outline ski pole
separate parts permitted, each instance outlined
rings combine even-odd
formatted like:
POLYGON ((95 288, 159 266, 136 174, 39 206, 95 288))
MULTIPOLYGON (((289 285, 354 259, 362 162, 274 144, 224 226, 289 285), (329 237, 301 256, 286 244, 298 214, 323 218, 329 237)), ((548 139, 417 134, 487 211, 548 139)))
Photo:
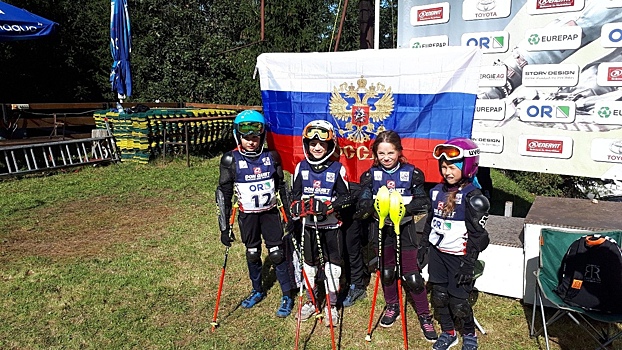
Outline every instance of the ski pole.
MULTIPOLYGON (((295 340, 295 350, 298 349, 300 333, 301 321, 301 317, 303 302, 303 288, 304 284, 302 282, 299 288, 298 299, 298 303, 297 322, 295 340)), ((302 218, 302 227, 301 244, 300 248, 301 250, 301 254, 302 258, 299 263, 301 270, 301 276, 304 272, 304 233, 306 221, 306 217, 304 215, 302 218)))
POLYGON ((390 196, 390 218, 393 223, 396 236, 396 273, 399 303, 401 318, 403 339, 404 343, 404 349, 408 350, 407 328, 403 297, 401 279, 401 249, 400 224, 402 219, 405 215, 405 208, 403 203, 403 199, 400 193, 396 191, 393 191, 390 196))
POLYGON ((370 313, 367 334, 365 338, 366 342, 371 342, 371 332, 373 323, 373 319, 377 297, 379 283, 381 276, 382 244, 382 230, 384 226, 386 218, 389 214, 390 204, 389 192, 386 186, 382 186, 378 191, 374 202, 374 206, 379 218, 378 245, 378 255, 376 265, 376 278, 374 287, 374 291, 370 313))
MULTIPOLYGON (((332 350, 336 350, 335 336, 333 327, 332 314, 332 308, 330 302, 330 298, 328 282, 328 277, 325 273, 324 284, 326 296, 326 301, 327 315, 329 319, 329 326, 330 330, 332 350)), ((319 258, 320 262, 320 266, 326 271, 325 266, 324 257, 321 245, 319 228, 317 222, 317 215, 313 215, 316 236, 316 240, 318 251, 319 258)))
MULTIPOLYGON (((228 253, 230 248, 228 245, 225 250, 224 257, 224 261, 222 266, 218 289, 216 302, 212 322, 210 323, 212 327, 210 331, 214 332, 219 323, 217 322, 217 318, 223 285, 226 267, 228 258, 228 253)), ((229 233, 230 237, 233 237, 233 226, 237 209, 238 209, 237 201, 232 208, 232 212, 229 223, 230 225, 230 229, 229 233)))

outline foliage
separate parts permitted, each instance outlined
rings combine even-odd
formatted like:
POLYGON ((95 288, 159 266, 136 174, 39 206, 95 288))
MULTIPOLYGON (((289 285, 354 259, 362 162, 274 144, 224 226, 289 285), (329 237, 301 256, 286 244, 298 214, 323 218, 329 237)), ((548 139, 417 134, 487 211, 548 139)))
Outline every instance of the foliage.
POLYGON ((504 173, 508 178, 514 181, 521 187, 535 195, 574 198, 587 198, 589 193, 598 193, 602 190, 602 186, 610 181, 599 179, 555 174, 515 171, 505 170, 504 173))
MULTIPOLYGON (((132 31, 133 45, 131 59, 134 90, 132 101, 192 102, 257 105, 261 103, 258 80, 252 78, 257 56, 266 52, 325 52, 333 49, 336 32, 341 16, 336 10, 343 7, 343 0, 317 0, 265 1, 265 38, 261 41, 260 0, 237 0, 227 1, 205 0, 177 0, 165 2, 154 0, 128 0, 132 31)), ((0 89, 3 100, 9 103, 48 102, 87 102, 112 100, 116 97, 110 89, 109 77, 112 60, 109 50, 109 34, 110 0, 58 0, 51 2, 44 0, 7 0, 11 3, 59 23, 59 32, 51 37, 29 41, 5 43, 0 48, 1 79, 6 83, 0 89)), ((358 1, 350 1, 338 50, 355 50, 359 48, 358 1)), ((397 1, 383 1, 381 33, 395 33, 388 27, 394 25, 397 1), (384 14, 393 6, 393 12, 384 14)), ((394 47, 395 38, 391 35, 381 35, 381 47, 394 47)))

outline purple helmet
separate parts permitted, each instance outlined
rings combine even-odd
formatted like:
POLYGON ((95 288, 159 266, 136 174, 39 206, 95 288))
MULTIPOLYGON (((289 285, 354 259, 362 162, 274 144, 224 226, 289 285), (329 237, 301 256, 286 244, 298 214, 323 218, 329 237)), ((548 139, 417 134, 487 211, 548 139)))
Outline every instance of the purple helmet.
POLYGON ((474 177, 478 171, 480 148, 471 139, 465 138, 454 138, 436 146, 433 153, 434 158, 439 160, 439 164, 442 160, 446 160, 454 162, 463 161, 462 172, 462 176, 469 179, 474 177))

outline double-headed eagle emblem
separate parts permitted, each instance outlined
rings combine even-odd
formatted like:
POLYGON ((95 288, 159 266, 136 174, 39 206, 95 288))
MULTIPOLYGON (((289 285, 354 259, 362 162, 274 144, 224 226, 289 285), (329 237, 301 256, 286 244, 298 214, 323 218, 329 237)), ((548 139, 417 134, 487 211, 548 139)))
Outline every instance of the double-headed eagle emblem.
POLYGON ((329 108, 330 114, 340 121, 346 121, 345 129, 339 128, 339 134, 356 143, 362 143, 370 140, 370 135, 378 133, 386 129, 381 125, 376 129, 375 123, 382 122, 391 115, 394 109, 394 101, 391 87, 386 87, 381 83, 372 84, 367 88, 367 80, 362 77, 357 80, 357 86, 343 82, 338 88, 334 86, 329 103, 329 108))

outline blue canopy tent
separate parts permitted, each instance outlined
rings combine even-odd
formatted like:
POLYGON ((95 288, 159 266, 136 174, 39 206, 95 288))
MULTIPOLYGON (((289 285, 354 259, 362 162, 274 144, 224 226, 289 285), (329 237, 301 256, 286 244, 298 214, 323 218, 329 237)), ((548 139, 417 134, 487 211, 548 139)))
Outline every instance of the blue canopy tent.
POLYGON ((0 42, 22 40, 34 39, 49 35, 56 31, 58 24, 49 20, 31 13, 25 10, 0 1, 0 42))
POLYGON ((127 6, 127 0, 111 0, 111 13, 110 32, 111 38, 110 45, 113 61, 110 79, 112 90, 117 92, 120 102, 132 93, 132 83, 130 66, 131 38, 130 23, 127 6))

